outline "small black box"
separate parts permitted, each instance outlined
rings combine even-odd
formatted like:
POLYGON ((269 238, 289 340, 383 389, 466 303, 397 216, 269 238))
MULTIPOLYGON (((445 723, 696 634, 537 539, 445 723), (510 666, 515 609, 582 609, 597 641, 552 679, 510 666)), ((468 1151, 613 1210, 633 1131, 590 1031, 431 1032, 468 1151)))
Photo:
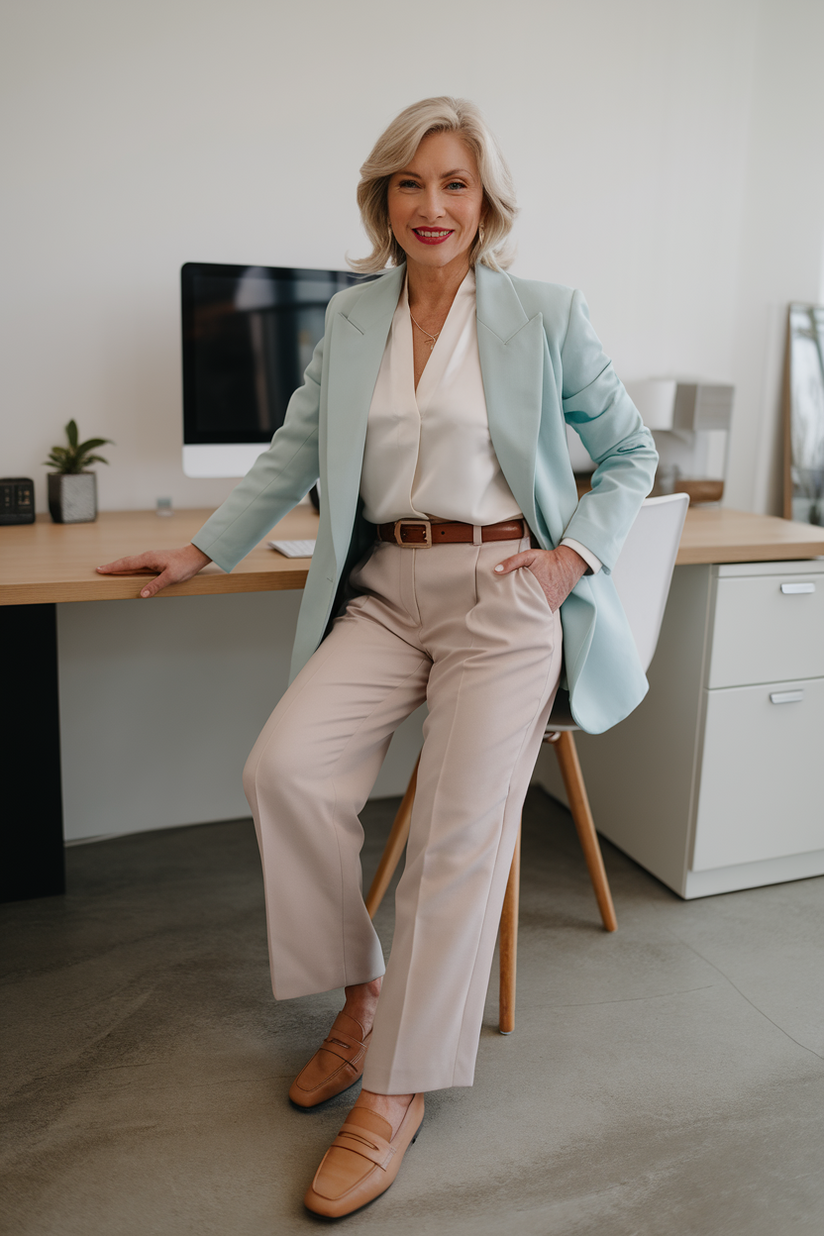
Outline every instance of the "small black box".
POLYGON ((0 525, 33 523, 35 519, 34 485, 32 479, 17 477, 15 478, 0 478, 0 525))

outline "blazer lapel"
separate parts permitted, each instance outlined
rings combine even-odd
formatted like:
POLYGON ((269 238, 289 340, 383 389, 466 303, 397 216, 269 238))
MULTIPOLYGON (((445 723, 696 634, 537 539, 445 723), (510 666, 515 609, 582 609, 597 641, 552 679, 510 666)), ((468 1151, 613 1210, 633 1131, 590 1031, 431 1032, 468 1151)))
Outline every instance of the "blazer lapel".
POLYGON ((479 353, 492 443, 506 480, 527 521, 533 529, 538 525, 535 503, 535 470, 542 405, 545 342, 542 314, 537 314, 530 319, 523 307, 508 276, 478 264, 475 269, 479 353))
POLYGON ((406 268, 400 267, 364 286, 354 304, 338 312, 328 330, 329 366, 328 400, 326 421, 328 470, 325 480, 336 558, 339 564, 344 561, 349 546, 358 497, 369 408, 406 268))

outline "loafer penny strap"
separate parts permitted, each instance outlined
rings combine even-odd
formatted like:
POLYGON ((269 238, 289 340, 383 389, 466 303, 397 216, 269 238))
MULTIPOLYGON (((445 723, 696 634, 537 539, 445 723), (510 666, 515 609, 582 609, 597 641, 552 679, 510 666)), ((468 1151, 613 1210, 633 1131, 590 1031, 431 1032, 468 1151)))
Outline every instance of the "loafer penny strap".
POLYGON ((334 1027, 322 1045, 322 1049, 330 1052, 346 1063, 356 1063, 367 1047, 363 1042, 341 1030, 334 1027))
POLYGON ((395 1154, 395 1148, 385 1139, 378 1134, 355 1124, 345 1122, 331 1145, 354 1152, 369 1160, 385 1171, 395 1154))

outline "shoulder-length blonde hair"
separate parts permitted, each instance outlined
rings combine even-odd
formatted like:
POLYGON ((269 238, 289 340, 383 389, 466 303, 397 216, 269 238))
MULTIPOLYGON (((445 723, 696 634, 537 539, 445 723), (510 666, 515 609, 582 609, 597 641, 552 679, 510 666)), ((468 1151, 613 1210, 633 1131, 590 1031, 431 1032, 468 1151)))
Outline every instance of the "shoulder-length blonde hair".
POLYGON ((397 116, 379 138, 360 171, 357 199, 365 229, 373 245, 373 252, 365 258, 347 261, 352 268, 363 273, 377 273, 389 265, 399 265, 407 259, 390 228, 387 197, 390 177, 410 162, 424 137, 433 132, 456 132, 475 154, 483 188, 485 210, 483 222, 469 255, 471 265, 480 262, 495 269, 504 269, 512 259, 504 243, 511 230, 518 211, 511 175, 498 145, 475 104, 465 99, 443 96, 425 99, 408 107, 397 116))

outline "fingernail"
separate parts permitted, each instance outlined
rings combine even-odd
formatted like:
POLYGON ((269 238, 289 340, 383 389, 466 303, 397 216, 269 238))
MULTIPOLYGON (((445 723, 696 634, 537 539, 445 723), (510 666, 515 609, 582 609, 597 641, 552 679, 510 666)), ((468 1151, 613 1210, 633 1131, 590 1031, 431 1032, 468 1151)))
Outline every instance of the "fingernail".
POLYGON ((494 570, 497 572, 502 572, 504 568, 502 564, 499 564, 495 566, 494 570))
POLYGON ((148 590, 149 589, 145 589, 141 591, 140 596, 144 598, 151 596, 148 590))

